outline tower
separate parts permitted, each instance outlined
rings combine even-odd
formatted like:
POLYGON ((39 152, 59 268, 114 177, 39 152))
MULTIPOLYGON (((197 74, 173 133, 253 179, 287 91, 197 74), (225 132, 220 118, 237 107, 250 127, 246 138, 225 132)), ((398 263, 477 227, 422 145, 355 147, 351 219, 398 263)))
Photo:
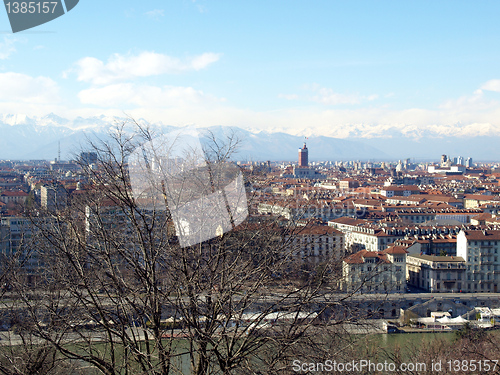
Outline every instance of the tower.
POLYGON ((308 165, 308 150, 306 146, 306 143, 304 142, 303 148, 299 149, 298 151, 299 167, 307 167, 308 165))

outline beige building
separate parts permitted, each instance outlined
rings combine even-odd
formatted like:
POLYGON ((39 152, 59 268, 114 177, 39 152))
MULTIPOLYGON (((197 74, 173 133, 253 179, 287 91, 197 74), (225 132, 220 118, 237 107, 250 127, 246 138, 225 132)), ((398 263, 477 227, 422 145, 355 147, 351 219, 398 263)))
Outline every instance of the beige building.
POLYGON ((406 260, 407 270, 407 281, 408 285, 420 288, 432 292, 461 292, 464 285, 466 265, 465 261, 462 257, 452 256, 420 255, 408 255, 406 260))
POLYGON ((412 195, 420 194, 420 189, 417 187, 419 186, 409 185, 406 186, 404 185, 400 186, 386 186, 381 188, 380 190, 380 194, 388 198, 391 198, 395 196, 401 196, 408 197, 412 195))
POLYGON ((29 195, 26 192, 22 191, 5 191, 0 194, 0 201, 6 204, 20 204, 25 203, 29 195))
POLYGON ((404 293, 406 289, 406 259, 407 253, 404 247, 400 246, 392 246, 381 252, 362 250, 345 258, 343 262, 343 275, 342 280, 343 289, 347 292, 378 293, 404 293))
POLYGON ((312 225, 297 229, 293 236, 292 245, 294 249, 294 253, 297 258, 314 263, 320 263, 331 260, 340 260, 344 255, 344 234, 341 232, 331 227, 318 225, 312 225))
POLYGON ((490 204, 500 203, 498 196, 488 195, 482 195, 473 194, 469 195, 465 195, 463 199, 465 209, 466 208, 477 208, 484 204, 490 204))

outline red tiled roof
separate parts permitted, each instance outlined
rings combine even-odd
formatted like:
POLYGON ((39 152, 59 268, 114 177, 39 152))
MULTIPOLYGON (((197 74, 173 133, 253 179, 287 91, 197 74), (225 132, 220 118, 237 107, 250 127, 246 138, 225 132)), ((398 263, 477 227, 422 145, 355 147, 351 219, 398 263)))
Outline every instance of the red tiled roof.
POLYGON ((326 226, 316 225, 311 226, 302 228, 298 228, 297 232, 295 233, 298 235, 339 235, 343 236, 343 233, 332 227, 326 226))
POLYGON ((18 191, 12 192, 10 191, 6 191, 2 193, 1 196, 27 196, 30 195, 22 191, 18 191))
POLYGON ((465 235, 468 240, 478 240, 482 241, 487 240, 500 240, 500 230, 470 230, 468 231, 464 231, 465 235))
POLYGON ((362 250, 358 252, 347 257, 344 261, 345 262, 349 264, 363 264, 364 262, 363 258, 377 258, 379 259, 379 263, 390 264, 391 262, 387 259, 387 255, 382 253, 374 252, 370 252, 366 250, 362 250))
POLYGON ((406 254, 407 252, 403 246, 391 246, 384 250, 383 249, 383 253, 390 254, 406 254))

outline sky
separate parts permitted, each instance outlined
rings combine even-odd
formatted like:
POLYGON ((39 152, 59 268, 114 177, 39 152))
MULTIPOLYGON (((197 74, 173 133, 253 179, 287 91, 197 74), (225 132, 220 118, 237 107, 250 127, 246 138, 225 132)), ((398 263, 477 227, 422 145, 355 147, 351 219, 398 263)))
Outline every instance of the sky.
POLYGON ((418 138, 425 134, 448 136, 500 135, 500 1, 337 1, 333 0, 287 1, 126 0, 116 1, 81 0, 75 8, 63 16, 32 29, 12 34, 5 9, 0 9, 0 114, 25 114, 29 116, 42 116, 52 113, 70 119, 95 116, 129 116, 176 126, 236 126, 255 131, 282 131, 297 135, 326 135, 338 137, 385 137, 397 134, 418 138))

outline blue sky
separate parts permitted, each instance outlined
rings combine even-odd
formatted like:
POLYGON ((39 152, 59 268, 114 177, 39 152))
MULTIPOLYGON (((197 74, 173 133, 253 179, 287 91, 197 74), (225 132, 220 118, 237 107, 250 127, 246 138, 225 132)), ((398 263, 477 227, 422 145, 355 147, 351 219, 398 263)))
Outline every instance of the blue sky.
POLYGON ((193 124, 197 126, 232 125, 254 130, 285 131, 293 134, 373 137, 400 134, 417 137, 426 132, 442 136, 500 135, 500 1, 440 1, 194 1, 190 0, 110 1, 81 0, 72 11, 51 22, 28 31, 12 34, 5 11, 0 9, 0 112, 42 116, 52 112, 67 118, 126 114, 149 121, 175 125, 193 124))

